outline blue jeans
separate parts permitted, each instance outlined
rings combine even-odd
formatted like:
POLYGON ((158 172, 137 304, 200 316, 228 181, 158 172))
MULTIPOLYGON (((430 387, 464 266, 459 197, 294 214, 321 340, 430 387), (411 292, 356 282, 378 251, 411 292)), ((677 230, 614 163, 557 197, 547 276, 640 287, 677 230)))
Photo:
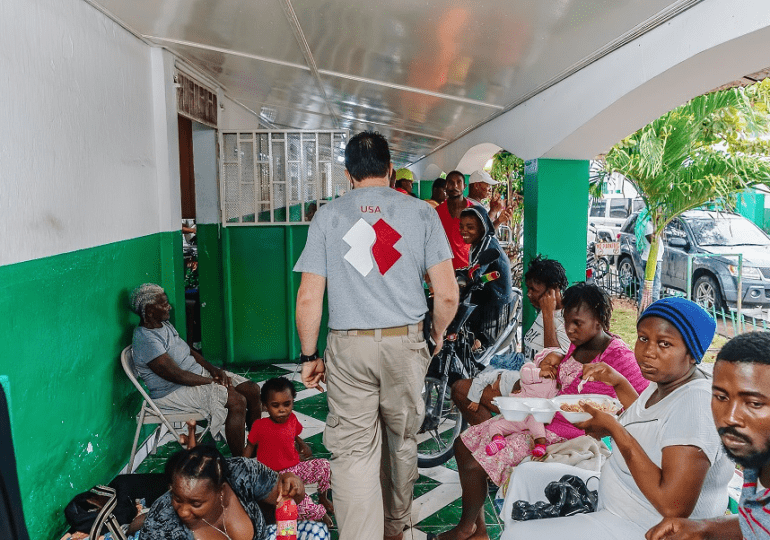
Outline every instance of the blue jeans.
POLYGON ((493 356, 490 362, 490 366, 499 369, 503 369, 519 371, 523 365, 525 360, 524 356, 521 352, 511 351, 507 353, 493 356))
MULTIPOLYGON (((661 281, 661 275, 662 261, 658 261, 656 266, 656 270, 653 282, 652 295, 652 302, 656 301, 660 299, 661 281)), ((637 298, 638 302, 641 302, 643 288, 644 286, 644 276, 642 276, 641 284, 637 293, 637 298)), ((643 261, 643 268, 646 269, 646 261, 643 261)))

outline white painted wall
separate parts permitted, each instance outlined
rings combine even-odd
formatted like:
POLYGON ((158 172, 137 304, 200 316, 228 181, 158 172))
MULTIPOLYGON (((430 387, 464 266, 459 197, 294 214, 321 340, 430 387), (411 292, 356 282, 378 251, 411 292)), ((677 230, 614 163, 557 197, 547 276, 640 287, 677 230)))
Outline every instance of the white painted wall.
POLYGON ((3 103, 0 107, 0 266, 179 228, 179 178, 174 95, 164 79, 168 61, 158 49, 153 58, 149 47, 81 0, 4 0, 0 1, 0 91, 3 103), (173 115, 159 111, 173 105, 173 115), (178 218, 172 210, 175 195, 178 218))
POLYGON ((671 109, 700 94, 768 66, 767 50, 770 46, 770 11, 766 0, 711 0, 702 2, 506 113, 470 132, 452 143, 409 167, 418 175, 431 163, 444 170, 454 169, 469 149, 483 143, 493 143, 523 158, 590 159, 607 150, 619 140, 671 109))
POLYGON ((193 131, 192 135, 196 201, 196 222, 200 224, 215 224, 220 223, 220 212, 218 176, 217 166, 218 158, 216 154, 217 144, 217 130, 192 121, 193 131))
POLYGON ((223 109, 220 108, 218 120, 218 127, 222 130, 252 130, 269 129, 260 123, 259 117, 241 105, 233 101, 221 93, 218 97, 218 101, 224 105, 223 109))

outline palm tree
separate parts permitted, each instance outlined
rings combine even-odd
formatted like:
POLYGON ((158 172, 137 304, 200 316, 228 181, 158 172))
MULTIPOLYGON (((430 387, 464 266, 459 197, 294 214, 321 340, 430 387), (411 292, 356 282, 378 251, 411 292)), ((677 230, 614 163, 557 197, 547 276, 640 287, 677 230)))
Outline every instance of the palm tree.
POLYGON ((766 110, 766 92, 748 92, 742 88, 734 88, 697 97, 667 113, 615 145, 605 157, 605 173, 620 172, 633 183, 646 204, 653 228, 653 239, 644 275, 644 288, 639 308, 639 314, 651 303, 652 285, 656 270, 661 234, 665 227, 672 219, 686 211, 716 200, 728 201, 737 193, 752 185, 770 182, 770 165, 761 158, 766 155, 767 146, 763 144, 753 146, 745 143, 745 136, 735 135, 741 131, 754 135, 767 131, 759 122, 765 119, 762 109, 766 110), (760 111, 751 107, 755 103, 761 103, 760 111))
POLYGON ((522 262, 522 255, 519 248, 519 241, 521 237, 523 228, 523 194, 524 160, 505 150, 501 150, 493 156, 493 162, 490 173, 493 178, 502 183, 496 187, 505 197, 507 203, 512 209, 511 219, 508 224, 511 229, 511 239, 512 243, 509 249, 509 254, 514 271, 513 276, 516 286, 520 286, 521 279, 523 275, 522 262))

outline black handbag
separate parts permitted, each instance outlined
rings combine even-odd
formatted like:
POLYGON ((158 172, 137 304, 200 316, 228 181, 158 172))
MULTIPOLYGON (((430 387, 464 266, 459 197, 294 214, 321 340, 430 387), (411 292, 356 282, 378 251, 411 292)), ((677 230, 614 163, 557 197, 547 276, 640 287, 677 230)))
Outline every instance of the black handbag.
POLYGON ((88 532, 91 538, 97 538, 101 535, 102 529, 106 526, 116 540, 126 540, 121 527, 121 523, 130 523, 137 513, 136 505, 126 496, 118 496, 116 490, 107 486, 96 486, 89 491, 76 495, 65 508, 64 512, 67 520, 71 527, 70 532, 88 532))
POLYGON ((111 513, 120 525, 129 525, 137 515, 136 500, 143 499, 145 508, 149 508, 155 500, 168 491, 169 482, 164 474, 154 473, 143 473, 141 474, 127 474, 119 475, 112 480, 107 487, 109 491, 105 492, 97 486, 91 490, 76 495, 64 509, 65 517, 71 527, 69 532, 83 532, 88 533, 93 527, 103 507, 113 496, 110 490, 114 490, 115 506, 111 513))
POLYGON ((539 501, 533 504, 523 500, 516 501, 513 505, 512 518, 516 521, 522 521, 545 518, 570 516, 580 513, 590 513, 596 511, 598 500, 597 490, 589 490, 582 479, 573 475, 564 475, 560 480, 549 483, 544 490, 545 495, 549 502, 539 501))

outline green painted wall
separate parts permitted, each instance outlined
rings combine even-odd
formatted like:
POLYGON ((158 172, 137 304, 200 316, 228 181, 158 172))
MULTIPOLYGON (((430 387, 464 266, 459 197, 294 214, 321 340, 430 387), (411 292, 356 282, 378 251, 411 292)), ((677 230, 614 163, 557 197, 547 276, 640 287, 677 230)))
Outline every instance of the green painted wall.
POLYGON ((197 224, 196 231, 198 255, 199 289, 201 308, 202 351, 205 358, 216 365, 223 365, 227 359, 227 344, 225 330, 225 310, 223 286, 222 234, 223 230, 219 224, 197 224))
MULTIPOLYGON (((225 323, 227 364, 244 365, 296 360, 300 355, 294 312, 300 275, 292 273, 292 269, 306 242, 308 226, 304 225, 289 226, 223 227, 222 276, 225 304, 231 307, 225 323)), ((326 311, 324 311, 319 348, 322 352, 325 346, 326 311)), ((201 270, 201 291, 210 286, 205 273, 201 270)), ((207 334, 204 334, 203 348, 207 350, 207 334)))
MULTIPOLYGON (((435 180, 420 180, 419 183, 419 188, 420 198, 423 200, 427 200, 431 198, 432 194, 432 187, 435 180)), ((414 184, 417 185, 417 183, 414 184)))
MULTIPOLYGON (((139 319, 126 308, 131 287, 150 280, 175 288, 182 278, 181 233, 158 234, 32 261, 0 267, 0 308, 5 320, 0 327, 0 374, 8 377, 12 398, 12 429, 26 520, 32 539, 51 539, 64 529, 63 508, 73 495, 97 483, 109 481, 125 464, 129 455, 139 402, 119 364, 119 352, 130 342, 132 331, 139 319)), ((183 293, 181 304, 178 292, 173 299, 172 320, 181 331, 184 327, 183 293)))
POLYGON ((765 210, 764 206, 765 198, 764 194, 749 190, 739 194, 737 198, 737 212, 751 221, 761 228, 765 229, 765 210))
MULTIPOLYGON (((528 268, 529 262, 538 254, 557 260, 564 266, 570 283, 585 280, 589 161, 580 160, 562 160, 540 159, 525 162, 524 199, 524 269, 528 268)), ((529 328, 535 317, 535 311, 528 302, 524 302, 524 328, 529 328)))

